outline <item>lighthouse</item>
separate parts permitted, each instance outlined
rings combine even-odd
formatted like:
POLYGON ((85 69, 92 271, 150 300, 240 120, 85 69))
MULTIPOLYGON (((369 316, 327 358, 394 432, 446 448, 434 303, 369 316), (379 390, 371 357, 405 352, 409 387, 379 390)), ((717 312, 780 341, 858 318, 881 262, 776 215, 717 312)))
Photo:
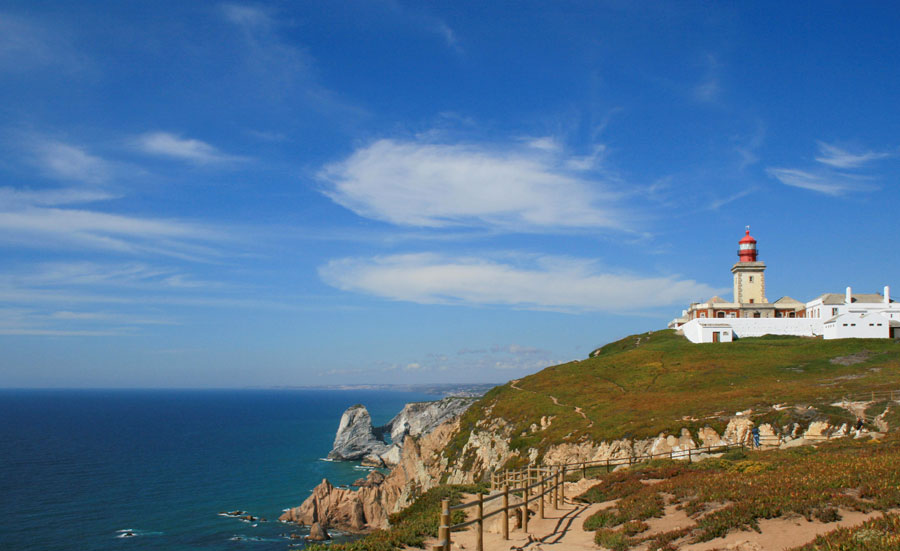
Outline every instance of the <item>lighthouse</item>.
POLYGON ((739 242, 738 254, 739 260, 731 269, 734 276, 734 302, 741 305, 752 304, 764 304, 768 302, 765 296, 765 263, 758 260, 757 240, 750 235, 749 226, 747 226, 745 235, 739 242))

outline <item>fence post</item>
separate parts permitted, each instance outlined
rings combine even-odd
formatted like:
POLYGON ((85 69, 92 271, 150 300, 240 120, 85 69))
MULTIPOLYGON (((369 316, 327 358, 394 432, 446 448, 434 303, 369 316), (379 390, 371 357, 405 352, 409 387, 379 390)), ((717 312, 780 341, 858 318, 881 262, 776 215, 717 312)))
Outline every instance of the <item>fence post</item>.
POLYGON ((441 514, 439 532, 439 538, 440 542, 443 546, 443 551, 450 551, 450 505, 449 499, 443 499, 441 503, 441 514))
POLYGON ((503 517, 502 534, 504 540, 509 540, 509 486, 505 485, 503 489, 503 517))
POLYGON ((540 496, 539 513, 541 519, 545 519, 545 505, 546 481, 543 475, 543 470, 541 470, 542 475, 540 479, 540 496))
POLYGON ((692 463, 692 450, 690 447, 688 450, 688 456, 689 464, 692 463))
POLYGON ((484 547, 483 544, 484 522, 483 515, 484 517, 484 494, 479 491, 478 496, 477 519, 478 519, 477 526, 477 540, 476 551, 483 551, 484 547))
POLYGON ((562 472, 561 472, 559 488, 560 490, 560 500, 564 503, 566 498, 565 493, 565 481, 567 469, 565 463, 561 468, 562 472))
POLYGON ((606 472, 609 473, 610 471, 610 462, 609 457, 607 457, 606 462, 606 472))
POLYGON ((522 522, 523 532, 527 534, 528 532, 528 510, 529 498, 528 483, 525 479, 522 484, 523 493, 522 512, 522 522))
POLYGON ((559 467, 556 467, 553 480, 554 480, 553 491, 553 505, 554 509, 559 509, 558 497, 559 467))
POLYGON ((582 479, 585 479, 586 477, 586 462, 583 462, 582 465, 582 479))

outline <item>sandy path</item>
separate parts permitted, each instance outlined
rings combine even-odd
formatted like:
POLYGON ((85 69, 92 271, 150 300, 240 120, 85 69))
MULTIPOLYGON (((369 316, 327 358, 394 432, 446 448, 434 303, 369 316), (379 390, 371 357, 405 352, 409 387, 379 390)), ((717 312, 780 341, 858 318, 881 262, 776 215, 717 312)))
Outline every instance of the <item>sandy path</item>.
MULTIPOLYGON (((593 542, 594 532, 584 532, 582 527, 584 519, 600 508, 609 504, 575 504, 567 501, 557 509, 552 506, 552 502, 549 498, 545 506, 545 519, 539 518, 537 504, 533 503, 530 507, 534 515, 529 517, 529 530, 527 534, 515 527, 515 516, 510 514, 509 540, 503 540, 498 522, 487 526, 484 533, 484 551, 528 550, 539 551, 545 549, 570 550, 577 551, 585 550, 598 551, 598 546, 593 542)), ((452 533, 452 550, 475 550, 477 533, 474 525, 468 530, 452 533)), ((577 490, 573 484, 566 484, 566 495, 573 495, 577 490)), ((437 540, 429 540, 424 548, 430 550, 437 540)), ((475 508, 470 508, 467 512, 473 513, 475 508)))

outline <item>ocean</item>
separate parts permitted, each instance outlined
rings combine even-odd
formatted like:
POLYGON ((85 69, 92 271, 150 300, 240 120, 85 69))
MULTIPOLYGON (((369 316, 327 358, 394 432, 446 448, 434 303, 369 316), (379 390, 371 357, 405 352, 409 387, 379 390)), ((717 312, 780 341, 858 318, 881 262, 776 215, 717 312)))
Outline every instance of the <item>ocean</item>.
POLYGON ((337 485, 350 483, 368 473, 355 463, 322 461, 331 447, 341 414, 350 404, 366 404, 376 425, 387 422, 407 402, 440 398, 419 393, 384 391, 273 390, 0 390, 0 549, 14 551, 88 550, 92 551, 157 550, 284 550, 304 547, 291 534, 305 535, 305 529, 276 522, 283 509, 300 504, 324 477, 337 485), (250 522, 218 515, 240 509, 267 522, 250 522))

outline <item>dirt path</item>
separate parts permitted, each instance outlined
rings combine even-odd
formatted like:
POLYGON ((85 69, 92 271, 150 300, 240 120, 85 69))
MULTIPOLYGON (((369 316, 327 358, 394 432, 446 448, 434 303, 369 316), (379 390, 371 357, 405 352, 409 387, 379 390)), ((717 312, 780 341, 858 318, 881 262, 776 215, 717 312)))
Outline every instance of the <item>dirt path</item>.
MULTIPOLYGON (((598 546, 593 542, 594 532, 584 532, 582 527, 584 520, 604 504, 575 504, 571 502, 561 503, 559 509, 554 509, 549 499, 545 506, 545 518, 539 518, 537 502, 529 506, 534 516, 529 516, 529 530, 527 534, 517 527, 515 517, 511 513, 509 527, 509 540, 504 540, 501 533, 502 521, 499 515, 487 521, 484 533, 484 551, 528 550, 532 551, 549 550, 598 551, 598 546)), ((464 550, 475 551, 477 532, 474 526, 467 530, 453 533, 451 549, 455 551, 464 550)), ((566 484, 566 494, 570 495, 577 490, 574 485, 566 484)), ((424 548, 430 550, 437 540, 429 540, 424 548)))
MULTIPOLYGON (((551 395, 547 395, 555 405, 562 407, 572 407, 576 413, 588 422, 587 428, 593 427, 594 423, 584 412, 581 407, 560 403, 556 397, 551 395)), ((517 386, 519 379, 510 381, 511 388, 525 392, 535 392, 533 391, 528 391, 517 386)))

